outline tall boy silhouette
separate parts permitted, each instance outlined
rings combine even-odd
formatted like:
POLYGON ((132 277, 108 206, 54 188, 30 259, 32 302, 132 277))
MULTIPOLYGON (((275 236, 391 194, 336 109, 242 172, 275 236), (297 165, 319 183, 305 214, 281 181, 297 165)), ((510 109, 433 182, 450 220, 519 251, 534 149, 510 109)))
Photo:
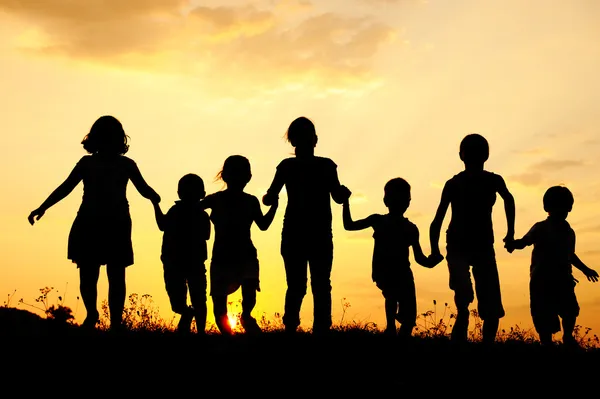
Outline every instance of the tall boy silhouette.
POLYGON ((487 140, 479 134, 469 134, 461 142, 459 155, 465 166, 464 170, 447 181, 443 189, 440 202, 434 219, 430 227, 430 237, 432 256, 440 256, 439 239, 441 227, 449 205, 452 211, 446 239, 447 251, 446 257, 449 271, 449 286, 455 292, 454 299, 458 314, 450 337, 455 341, 467 341, 469 318, 469 306, 477 296, 479 315, 483 321, 483 341, 489 343, 494 341, 497 333, 499 321, 505 314, 502 303, 499 278, 494 248, 494 237, 492 219, 492 209, 496 199, 496 193, 500 195, 504 201, 507 225, 507 232, 504 242, 511 242, 514 238, 515 209, 514 198, 507 188, 504 180, 500 175, 484 170, 484 164, 489 158, 489 146, 487 140), (475 285, 475 293, 471 279, 471 266, 475 285))

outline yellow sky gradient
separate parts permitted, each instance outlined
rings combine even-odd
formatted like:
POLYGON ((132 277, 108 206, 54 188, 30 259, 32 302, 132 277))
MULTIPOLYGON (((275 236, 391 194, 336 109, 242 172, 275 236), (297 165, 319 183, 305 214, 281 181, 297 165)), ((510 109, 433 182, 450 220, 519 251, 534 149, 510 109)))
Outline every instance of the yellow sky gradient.
MULTIPOLYGON (((550 185, 565 184, 574 192, 575 204, 569 220, 577 235, 577 253, 587 265, 600 271, 600 189, 598 155, 600 148, 600 25, 600 3, 583 0, 563 1, 387 0, 269 1, 217 0, 201 2, 177 0, 85 1, 47 0, 43 2, 0 1, 0 128, 4 142, 0 164, 1 251, 0 294, 16 292, 12 305, 20 298, 33 303, 40 287, 53 286, 62 294, 67 283, 66 304, 77 307, 78 271, 66 258, 68 232, 81 200, 81 185, 32 228, 25 219, 65 177, 84 152, 79 143, 97 117, 108 113, 120 119, 131 138, 130 157, 136 161, 149 184, 161 194, 165 211, 176 198, 176 182, 190 171, 204 178, 209 193, 222 188, 214 179, 227 155, 242 154, 250 159, 254 175, 246 191, 261 198, 270 183, 277 164, 293 150, 282 138, 289 123, 301 114, 314 120, 319 138, 316 154, 332 158, 338 165, 340 178, 354 193, 351 212, 357 218, 385 210, 382 200, 384 182, 399 175, 411 183, 413 200, 407 215, 420 229, 423 248, 429 253, 428 232, 444 182, 463 168, 458 157, 458 143, 468 133, 479 132, 489 139, 492 154, 486 168, 503 176, 517 203, 516 232, 519 237, 545 216, 540 198, 550 185)), ((333 204, 335 262, 332 275, 334 322, 341 320, 343 297, 351 304, 344 319, 385 324, 382 295, 370 280, 372 231, 344 232, 341 222, 341 207, 333 204)), ((151 204, 130 189, 135 264, 127 270, 128 293, 151 294, 166 320, 173 318, 164 289, 160 259, 161 234, 154 221, 151 204)), ((494 212, 497 255, 506 314, 500 328, 532 327, 528 305, 529 249, 510 255, 500 245, 506 228, 500 197, 494 212)), ((266 233, 254 228, 252 236, 259 252, 262 285, 254 315, 282 313, 286 281, 278 246, 286 200, 284 196, 274 223, 266 233)), ((434 308, 432 302, 453 304, 445 261, 431 271, 413 264, 420 313, 434 308)), ((600 284, 587 282, 577 270, 581 282, 576 288, 581 308, 579 324, 600 331, 600 284)), ((302 312, 303 326, 312 325, 312 297, 309 290, 302 312)), ((106 277, 102 273, 98 300, 106 298, 106 277)), ((80 302, 76 319, 86 316, 80 302)))

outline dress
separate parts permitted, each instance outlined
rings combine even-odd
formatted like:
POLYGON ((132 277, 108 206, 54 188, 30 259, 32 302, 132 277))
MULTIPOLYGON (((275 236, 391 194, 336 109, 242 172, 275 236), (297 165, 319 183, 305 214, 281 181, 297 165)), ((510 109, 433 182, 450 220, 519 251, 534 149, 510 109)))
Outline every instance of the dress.
POLYGON ((211 287, 211 296, 217 296, 229 295, 238 290, 243 283, 252 284, 256 290, 260 292, 259 277, 259 264, 256 249, 251 240, 251 226, 261 212, 259 200, 254 196, 243 192, 235 192, 224 190, 207 196, 202 202, 205 208, 211 208, 210 218, 213 223, 215 232, 210 269, 211 287))
POLYGON ((105 156, 94 154, 82 157, 75 167, 74 173, 78 173, 83 182, 83 195, 82 202, 71 228, 68 240, 68 258, 79 266, 86 265, 104 265, 108 264, 126 267, 134 264, 133 250, 131 237, 132 225, 126 193, 127 184, 133 173, 140 173, 134 161, 127 157, 121 155, 105 156))

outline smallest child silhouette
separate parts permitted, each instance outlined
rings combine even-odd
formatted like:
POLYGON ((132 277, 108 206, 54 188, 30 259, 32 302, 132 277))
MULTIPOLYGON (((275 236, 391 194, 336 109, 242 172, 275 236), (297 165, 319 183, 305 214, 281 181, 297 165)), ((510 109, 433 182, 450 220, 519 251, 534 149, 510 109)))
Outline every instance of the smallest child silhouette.
POLYGON ((364 219, 353 221, 351 216, 348 199, 343 202, 343 224, 345 229, 352 231, 365 229, 370 227, 374 228, 374 249, 372 261, 372 278, 385 299, 385 308, 387 325, 385 333, 391 335, 396 335, 396 320, 402 324, 398 334, 401 338, 406 339, 410 337, 416 322, 417 314, 416 293, 414 279, 409 260, 409 248, 412 247, 416 262, 425 267, 431 268, 440 263, 443 259, 442 255, 426 257, 423 253, 419 239, 419 231, 416 225, 409 221, 404 215, 409 206, 411 199, 410 186, 408 182, 401 178, 394 178, 387 182, 384 188, 384 203, 389 211, 386 215, 373 214, 364 219))
POLYGON ((527 246, 533 245, 530 270, 530 309, 535 329, 538 332, 542 345, 552 345, 552 335, 560 331, 559 316, 562 320, 563 334, 563 345, 577 345, 573 336, 573 332, 580 309, 577 301, 574 288, 577 281, 572 274, 572 265, 580 270, 592 282, 598 281, 598 273, 584 264, 575 253, 576 235, 566 219, 574 203, 573 195, 568 188, 561 186, 552 186, 544 193, 543 202, 544 209, 548 214, 547 219, 536 223, 523 238, 506 242, 505 247, 511 253, 516 249, 523 249, 527 246))
POLYGON ((211 230, 210 219, 201 204, 205 194, 204 182, 197 174, 187 174, 180 179, 178 185, 178 193, 180 200, 176 201, 166 214, 162 213, 159 203, 153 202, 157 224, 160 230, 164 232, 162 246, 161 259, 163 263, 165 287, 170 300, 172 310, 181 315, 177 330, 182 333, 189 333, 194 316, 198 334, 204 334, 207 314, 206 297, 207 284, 205 262, 207 258, 207 241, 210 237, 211 230), (188 289, 191 300, 192 307, 187 305, 188 289))

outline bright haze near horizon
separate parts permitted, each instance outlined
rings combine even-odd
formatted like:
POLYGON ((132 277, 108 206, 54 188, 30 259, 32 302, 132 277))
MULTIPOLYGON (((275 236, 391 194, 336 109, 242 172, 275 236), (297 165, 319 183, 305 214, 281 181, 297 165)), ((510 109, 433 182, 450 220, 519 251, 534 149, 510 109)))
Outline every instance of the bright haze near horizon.
MULTIPOLYGON (((176 199, 177 180, 186 173, 198 173, 211 193, 223 188, 214 178, 228 155, 241 154, 249 158, 254 176, 245 191, 262 198, 279 162, 294 150, 283 138, 290 121, 303 114, 314 121, 319 139, 315 153, 337 162, 340 180, 353 191, 351 206, 355 219, 386 211, 382 200, 384 184, 393 177, 403 177, 412 185, 412 202, 406 216, 419 227, 424 251, 429 254, 428 229, 436 209, 444 182, 463 168, 457 153, 461 138, 475 131, 489 139, 491 154, 485 168, 503 176, 516 201, 516 237, 523 236, 534 223, 545 218, 541 197, 549 186, 563 184, 572 190, 576 202, 568 219, 577 234, 577 254, 587 265, 600 271, 600 165, 600 46, 600 2, 590 1, 361 0, 281 1, 209 0, 201 2, 181 0, 106 0, 32 2, 0 0, 0 126, 4 141, 0 158, 2 231, 0 241, 4 266, 0 270, 0 294, 7 296, 16 291, 10 305, 16 306, 19 298, 33 304, 41 287, 52 286, 65 296, 65 304, 77 309, 78 322, 86 315, 81 301, 77 306, 78 276, 76 267, 66 257, 68 233, 81 200, 82 186, 53 208, 32 228, 26 218, 66 176, 85 153, 80 143, 94 121, 106 113, 118 118, 131 138, 129 156, 136 161, 148 183, 160 193, 165 211, 176 199)), ((334 324, 340 321, 346 303, 345 321, 385 323, 383 297, 371 280, 372 231, 345 232, 341 222, 341 206, 332 203, 335 253, 332 276, 334 324)), ((164 286, 160 258, 161 233, 156 226, 151 206, 130 184, 128 195, 131 207, 135 264, 127 270, 127 293, 150 294, 166 321, 173 318, 164 286)), ((508 255, 501 243, 507 228, 500 196, 494 209, 496 249, 505 313, 500 328, 532 328, 528 288, 531 247, 508 255)), ((273 225, 266 233, 252 228, 261 266, 261 288, 254 316, 282 314, 286 283, 279 245, 286 198, 284 193, 273 225)), ((453 304, 445 261, 430 271, 416 264, 410 256, 416 282, 419 313, 453 304)), ((600 331, 600 283, 590 283, 575 269, 581 314, 577 324, 600 331)), ((302 311, 302 326, 310 327, 313 318, 310 287, 302 311)), ((104 271, 99 282, 99 302, 106 298, 107 285, 104 271)), ((451 214, 447 214, 439 243, 445 255, 444 233, 451 214)), ((234 303, 241 297, 239 292, 230 297, 234 303)))

